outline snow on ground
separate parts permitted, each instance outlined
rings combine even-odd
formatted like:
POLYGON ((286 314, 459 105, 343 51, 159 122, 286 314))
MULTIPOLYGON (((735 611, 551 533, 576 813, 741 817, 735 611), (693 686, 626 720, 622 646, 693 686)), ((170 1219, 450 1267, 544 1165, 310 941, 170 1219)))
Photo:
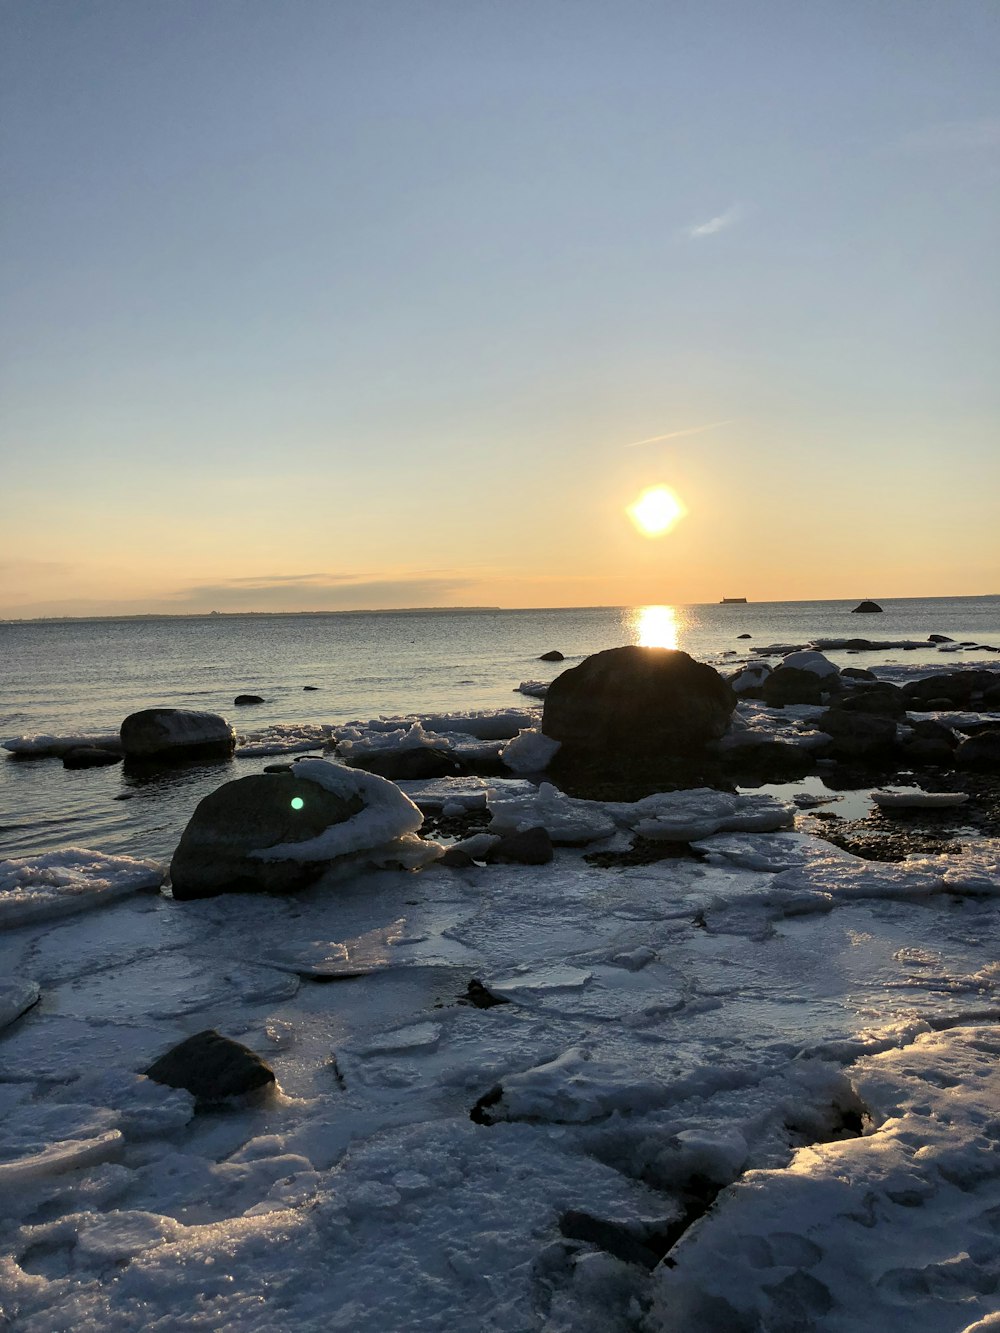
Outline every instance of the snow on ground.
MULTIPOLYGON (((659 823, 664 836, 698 836, 703 858, 598 866, 564 845, 549 865, 366 871, 287 898, 237 895, 177 904, 167 894, 94 895, 99 910, 25 924, 0 936, 0 974, 20 981, 11 1005, 41 997, 0 1034, 0 1304, 17 1333, 201 1330, 439 1330, 443 1333, 713 1333, 714 1329, 957 1333, 998 1311, 1000 971, 998 845, 982 839, 954 855, 888 865, 865 862, 788 826, 791 809, 778 801, 705 792, 664 793, 637 803, 580 802, 510 779, 506 796, 488 800, 513 826, 541 812, 558 832, 600 837, 659 823), (273 1066, 280 1085, 260 1104, 197 1112, 189 1094, 149 1082, 141 1071, 181 1039, 209 1026, 248 1044, 273 1066), (473 977, 500 1003, 485 1009, 467 1001, 473 977)), ((122 885, 112 859, 77 850, 49 870, 122 885)), ((31 880, 25 862, 0 864, 15 888, 31 880)), ((412 805, 385 802, 386 829, 412 805)))

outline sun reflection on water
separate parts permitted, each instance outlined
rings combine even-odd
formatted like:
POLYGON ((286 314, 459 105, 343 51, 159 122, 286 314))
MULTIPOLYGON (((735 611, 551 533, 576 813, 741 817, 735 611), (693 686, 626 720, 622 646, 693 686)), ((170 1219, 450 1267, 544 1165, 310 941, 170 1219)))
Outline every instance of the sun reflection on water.
POLYGON ((681 627, 676 609, 668 605, 653 605, 635 609, 632 613, 632 623, 630 627, 634 640, 639 646, 677 649, 681 627))

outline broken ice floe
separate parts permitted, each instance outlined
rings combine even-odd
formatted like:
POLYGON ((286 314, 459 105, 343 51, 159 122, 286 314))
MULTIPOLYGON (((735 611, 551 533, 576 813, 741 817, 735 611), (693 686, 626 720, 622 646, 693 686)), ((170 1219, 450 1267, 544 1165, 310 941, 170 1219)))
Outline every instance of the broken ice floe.
POLYGON ((43 733, 36 733, 10 738, 2 742, 2 748, 16 756, 25 757, 62 757, 71 750, 79 748, 95 748, 119 753, 122 749, 118 731, 111 733, 88 733, 57 736, 43 733))
POLYGON ((0 925, 11 927, 94 907, 134 892, 158 889, 166 879, 166 868, 157 862, 124 856, 112 856, 84 848, 68 848, 35 856, 0 861, 0 925))
POLYGON ((235 753, 236 758, 263 757, 297 753, 324 748, 329 741, 331 728, 325 725, 297 724, 275 724, 259 732, 247 733, 240 736, 235 753))
POLYGON ((502 762, 515 773, 537 773, 545 770, 561 747, 561 743, 544 735, 539 728, 524 729, 505 746, 500 755, 502 762))

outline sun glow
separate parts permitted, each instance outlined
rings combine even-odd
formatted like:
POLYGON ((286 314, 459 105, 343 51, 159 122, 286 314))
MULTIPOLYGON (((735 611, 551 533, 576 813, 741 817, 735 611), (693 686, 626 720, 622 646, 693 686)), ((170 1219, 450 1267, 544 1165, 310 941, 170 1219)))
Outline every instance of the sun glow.
POLYGON ((676 649, 678 645, 678 620, 674 607, 666 605, 653 605, 638 609, 635 627, 638 646, 653 647, 676 649))
POLYGON ((670 531, 679 520, 684 517, 687 511, 683 503, 674 491, 665 485, 658 485, 646 489, 627 510, 632 522, 643 535, 651 537, 661 536, 670 531))

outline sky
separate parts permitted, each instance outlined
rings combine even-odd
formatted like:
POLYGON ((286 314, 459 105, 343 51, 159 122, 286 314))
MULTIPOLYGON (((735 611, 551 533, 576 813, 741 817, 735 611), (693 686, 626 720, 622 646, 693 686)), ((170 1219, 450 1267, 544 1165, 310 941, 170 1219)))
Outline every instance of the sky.
POLYGON ((0 0, 0 616, 476 605, 515 607, 1000 593, 1000 7, 995 0, 838 0, 838 4, 725 0, 0 0), (686 511, 662 536, 644 535, 627 513, 643 490, 670 486, 686 511))

